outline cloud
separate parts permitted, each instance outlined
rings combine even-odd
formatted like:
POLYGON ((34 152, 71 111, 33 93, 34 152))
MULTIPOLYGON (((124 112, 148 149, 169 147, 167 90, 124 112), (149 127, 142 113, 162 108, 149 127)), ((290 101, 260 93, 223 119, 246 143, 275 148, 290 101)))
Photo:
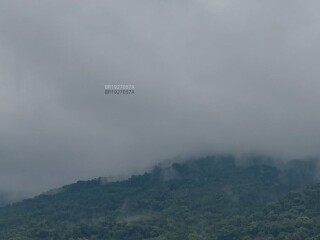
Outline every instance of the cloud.
POLYGON ((227 152, 238 154, 254 152, 291 158, 319 155, 320 115, 318 108, 320 103, 319 60, 319 3, 315 1, 220 1, 195 0, 181 1, 140 0, 136 1, 18 1, 1 1, 0 16, 0 189, 31 195, 81 179, 112 175, 120 175, 143 170, 158 161, 176 156, 193 156, 227 152), (104 94, 104 84, 135 84, 136 94, 128 96, 109 96, 104 94))

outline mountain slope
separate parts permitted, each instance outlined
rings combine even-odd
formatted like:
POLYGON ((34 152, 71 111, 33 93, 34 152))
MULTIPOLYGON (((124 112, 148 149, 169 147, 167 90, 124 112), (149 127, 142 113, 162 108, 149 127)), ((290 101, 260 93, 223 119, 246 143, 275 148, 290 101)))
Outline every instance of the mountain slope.
POLYGON ((294 191, 289 193, 285 198, 278 202, 269 205, 262 210, 248 216, 245 224, 239 225, 232 230, 236 233, 241 233, 240 237, 249 236, 245 239, 278 239, 311 240, 320 239, 320 185, 315 185, 307 188, 302 191, 294 191))
POLYGON ((251 159, 246 165, 236 165, 233 157, 227 156, 202 158, 196 161, 190 161, 180 164, 176 163, 169 167, 155 167, 153 172, 138 176, 133 176, 128 180, 120 182, 104 182, 101 178, 89 181, 81 181, 13 205, 0 208, 0 239, 7 239, 104 239, 159 239, 257 239, 261 236, 267 236, 271 239, 278 239, 280 233, 261 232, 253 229, 266 221, 273 222, 266 217, 272 210, 268 204, 282 204, 282 200, 293 206, 291 194, 284 198, 292 190, 300 191, 303 187, 315 183, 316 162, 305 162, 297 161, 291 162, 282 168, 277 168, 271 164, 266 164, 260 158, 251 159))

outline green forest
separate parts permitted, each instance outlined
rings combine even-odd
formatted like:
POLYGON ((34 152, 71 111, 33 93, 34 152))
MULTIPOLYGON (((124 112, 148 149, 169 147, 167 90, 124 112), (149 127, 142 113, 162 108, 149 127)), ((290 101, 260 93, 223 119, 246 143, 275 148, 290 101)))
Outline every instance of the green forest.
POLYGON ((153 170, 142 175, 135 175, 124 181, 109 182, 99 178, 88 181, 80 181, 26 200, 0 208, 0 239, 13 240, 36 240, 40 239, 61 240, 174 240, 233 240, 242 239, 249 240, 268 239, 313 240, 320 239, 320 186, 318 182, 317 160, 294 160, 284 163, 264 157, 250 157, 239 162, 232 156, 212 156, 196 160, 190 160, 180 163, 156 165, 153 170))

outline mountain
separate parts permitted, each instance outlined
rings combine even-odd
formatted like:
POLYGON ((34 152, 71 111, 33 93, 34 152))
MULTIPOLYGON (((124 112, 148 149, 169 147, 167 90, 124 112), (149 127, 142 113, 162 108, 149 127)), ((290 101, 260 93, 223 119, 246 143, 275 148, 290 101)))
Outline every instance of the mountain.
POLYGON ((319 239, 320 233, 320 187, 317 183, 317 161, 292 161, 280 164, 268 158, 260 157, 250 157, 238 163, 233 156, 214 156, 165 166, 157 165, 151 172, 133 176, 126 181, 109 182, 102 178, 74 183, 27 200, 0 208, 0 239, 36 240, 41 239, 72 240, 97 239, 125 240, 146 239, 150 240, 181 239, 195 240, 200 239, 311 239, 319 239))
POLYGON ((10 195, 6 192, 0 192, 0 207, 8 204, 11 202, 10 197, 10 195))

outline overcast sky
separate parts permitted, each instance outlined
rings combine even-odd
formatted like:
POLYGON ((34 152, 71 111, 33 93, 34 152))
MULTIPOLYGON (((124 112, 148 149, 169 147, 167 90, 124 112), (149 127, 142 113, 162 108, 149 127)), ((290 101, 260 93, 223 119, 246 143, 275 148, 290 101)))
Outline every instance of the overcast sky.
POLYGON ((320 150, 320 2, 315 0, 130 0, 54 0, 0 0, 0 190, 28 196, 81 179, 88 179, 100 176, 120 175, 143 170, 157 162, 177 156, 185 157, 227 152, 238 154, 249 153, 259 153, 289 158, 317 156, 320 150), (135 84, 135 95, 104 95, 104 84, 135 84))

